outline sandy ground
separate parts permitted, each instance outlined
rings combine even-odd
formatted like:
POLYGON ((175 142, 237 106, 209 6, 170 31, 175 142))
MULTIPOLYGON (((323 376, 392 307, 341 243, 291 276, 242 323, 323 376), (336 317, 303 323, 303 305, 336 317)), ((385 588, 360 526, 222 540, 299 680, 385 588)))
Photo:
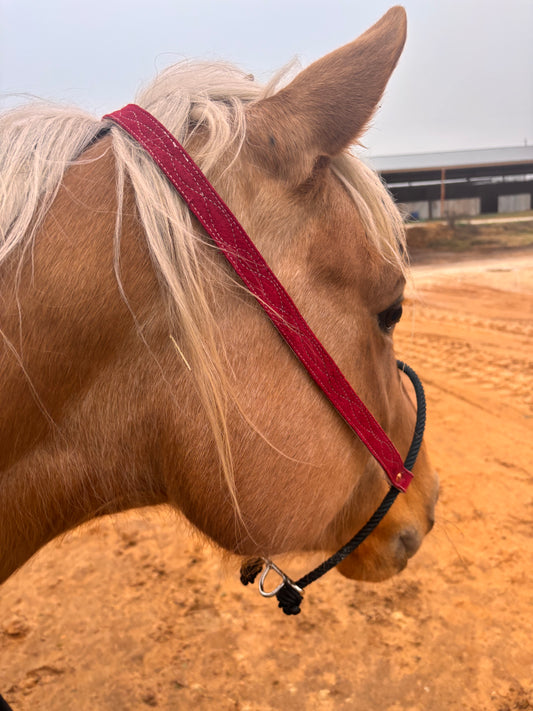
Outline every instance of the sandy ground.
MULTIPOLYGON (((533 251, 455 262, 442 258, 438 264, 416 267, 407 315, 398 330, 398 355, 414 366, 426 384, 429 408, 428 440, 442 483, 437 525, 403 574, 383 584, 353 584, 333 572, 308 591, 301 616, 286 619, 271 601, 263 601, 253 589, 240 587, 236 569, 193 537, 171 515, 154 512, 137 513, 93 524, 48 547, 0 590, 0 690, 15 709, 77 710, 168 709, 312 710, 401 711, 441 710, 504 711, 533 708, 533 503, 532 444, 533 251)), ((309 561, 296 559, 288 566, 295 574, 308 568, 309 561)))

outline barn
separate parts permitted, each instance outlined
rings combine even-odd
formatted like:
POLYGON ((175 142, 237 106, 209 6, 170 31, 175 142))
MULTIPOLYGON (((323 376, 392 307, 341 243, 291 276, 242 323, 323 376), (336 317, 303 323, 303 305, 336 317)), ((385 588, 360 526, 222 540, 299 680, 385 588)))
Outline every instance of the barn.
POLYGON ((380 174, 397 202, 405 206, 406 212, 416 219, 434 219, 529 210, 533 209, 533 146, 524 145, 519 147, 497 148, 434 153, 372 157, 367 160, 380 174))

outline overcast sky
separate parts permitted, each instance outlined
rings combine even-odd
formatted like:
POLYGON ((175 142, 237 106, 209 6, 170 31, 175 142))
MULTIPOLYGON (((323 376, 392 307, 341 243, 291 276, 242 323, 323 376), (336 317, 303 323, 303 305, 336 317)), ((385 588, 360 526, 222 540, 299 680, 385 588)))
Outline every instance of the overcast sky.
MULTIPOLYGON (((356 37, 381 16, 394 2, 385 0, 0 0, 0 92, 3 107, 16 101, 5 94, 25 92, 49 99, 77 104, 99 115, 130 102, 139 86, 149 81, 157 71, 180 58, 227 59, 264 79, 296 55, 304 65, 356 37)), ((382 103, 382 107, 364 141, 371 155, 494 147, 533 144, 533 0, 404 0, 409 22, 407 46, 382 103)))

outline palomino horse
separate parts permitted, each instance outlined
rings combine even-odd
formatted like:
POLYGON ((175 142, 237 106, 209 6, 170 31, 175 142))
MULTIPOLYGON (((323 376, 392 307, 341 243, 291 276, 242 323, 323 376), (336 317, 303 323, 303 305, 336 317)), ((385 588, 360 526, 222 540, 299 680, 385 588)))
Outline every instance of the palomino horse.
MULTIPOLYGON (((119 126, 70 109, 33 104, 6 113, 0 121, 0 335, 0 581, 4 580, 52 538, 94 517, 148 505, 171 504, 220 547, 243 556, 269 557, 287 551, 330 550, 345 542, 370 517, 388 487, 380 466, 318 390, 235 273, 149 157, 119 126)), ((395 359, 391 332, 399 319, 406 272, 404 231, 400 217, 379 178, 347 151, 367 126, 400 55, 405 40, 405 14, 396 7, 358 39, 309 66, 283 88, 260 86, 248 75, 222 64, 179 64, 165 70, 136 102, 156 116, 188 151, 240 221, 309 324, 402 455, 408 450, 416 411, 395 359)), ((373 534, 339 566, 349 578, 380 580, 402 569, 431 526, 438 482, 423 449, 411 484, 373 534)))

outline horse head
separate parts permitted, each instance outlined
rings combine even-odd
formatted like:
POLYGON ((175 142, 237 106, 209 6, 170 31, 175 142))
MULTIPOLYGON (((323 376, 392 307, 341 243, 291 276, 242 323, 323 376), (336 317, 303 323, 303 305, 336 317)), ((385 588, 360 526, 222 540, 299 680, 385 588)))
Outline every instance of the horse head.
MULTIPOLYGON (((371 515, 389 485, 379 465, 319 391, 251 296, 149 158, 118 127, 64 114, 64 133, 74 133, 62 169, 33 200, 32 220, 10 218, 9 225, 19 235, 6 240, 2 266, 6 294, 1 321, 5 364, 4 453, 0 483, 0 509, 5 515, 0 536, 11 553, 5 576, 53 536, 96 515, 149 504, 171 504, 220 547, 240 555, 268 557, 295 550, 330 550, 345 542, 371 515), (17 515, 8 512, 14 500, 17 515)), ((311 65, 282 88, 262 88, 248 76, 229 68, 179 66, 166 71, 138 100, 182 142, 232 210, 330 354, 403 456, 409 447, 416 416, 410 387, 396 368, 393 329, 399 319, 407 270, 404 229, 397 210, 378 177, 348 150, 361 137, 378 104, 405 42, 405 13, 395 7, 365 34, 311 65)), ((373 534, 338 567, 347 577, 379 580, 402 569, 432 525, 438 482, 423 448, 415 466, 413 483, 373 534)), ((35 140, 26 137, 27 153, 11 183, 19 186, 35 140)), ((48 145, 49 157, 63 144, 57 135, 48 145)))

